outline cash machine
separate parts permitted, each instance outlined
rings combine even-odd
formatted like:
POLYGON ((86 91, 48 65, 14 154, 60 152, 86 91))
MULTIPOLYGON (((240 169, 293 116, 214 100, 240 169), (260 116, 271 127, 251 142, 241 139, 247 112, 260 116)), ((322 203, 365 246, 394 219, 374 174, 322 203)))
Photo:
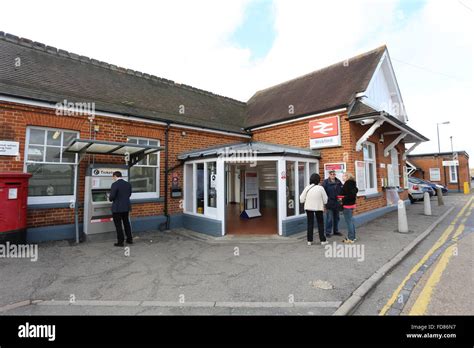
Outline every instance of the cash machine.
POLYGON ((86 235, 109 232, 115 231, 115 226, 113 222, 111 209, 112 204, 109 200, 110 188, 114 181, 112 176, 113 172, 118 171, 122 172, 122 179, 128 181, 128 175, 129 171, 127 165, 109 164, 90 164, 86 172, 85 183, 84 210, 84 232, 86 235))

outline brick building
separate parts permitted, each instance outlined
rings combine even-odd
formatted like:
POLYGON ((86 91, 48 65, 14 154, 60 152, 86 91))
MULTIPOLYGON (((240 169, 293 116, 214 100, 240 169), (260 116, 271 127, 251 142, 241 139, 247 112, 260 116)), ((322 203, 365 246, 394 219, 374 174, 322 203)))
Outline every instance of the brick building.
POLYGON ((162 151, 146 156, 128 170, 128 178, 133 187, 131 220, 134 231, 182 227, 218 236, 228 233, 271 233, 287 235, 304 230, 306 222, 303 210, 298 201, 299 194, 308 183, 310 174, 317 171, 324 176, 329 168, 352 172, 356 176, 359 192, 355 219, 358 225, 393 209, 387 191, 407 201, 407 182, 405 157, 418 143, 429 140, 407 125, 407 118, 388 52, 385 46, 256 93, 246 103, 143 73, 119 67, 0 32, 0 141, 17 143, 20 151, 14 156, 0 156, 0 172, 31 172, 28 202, 28 241, 38 241, 74 238, 76 227, 82 232, 91 221, 84 221, 84 209, 88 209, 90 194, 85 181, 98 182, 99 178, 89 178, 91 169, 98 165, 117 166, 127 163, 123 157, 106 154, 87 154, 80 156, 71 150, 76 139, 86 139, 100 148, 100 142, 112 142, 118 146, 162 146, 162 151), (254 219, 239 219, 241 213, 260 216, 254 219))
POLYGON ((450 191, 461 192, 464 190, 464 183, 467 182, 471 188, 471 179, 469 165, 469 155, 464 151, 457 151, 455 152, 432 153, 408 155, 407 158, 411 175, 416 177, 446 186, 450 191))

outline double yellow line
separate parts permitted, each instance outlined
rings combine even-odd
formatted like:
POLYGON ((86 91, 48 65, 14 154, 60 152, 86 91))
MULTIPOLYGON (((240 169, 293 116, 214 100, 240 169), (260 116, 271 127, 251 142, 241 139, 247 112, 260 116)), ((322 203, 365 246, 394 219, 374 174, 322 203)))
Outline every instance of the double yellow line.
MULTIPOLYGON (((442 274, 455 250, 458 245, 454 244, 445 250, 428 281, 412 308, 409 314, 421 315, 425 312, 430 301, 434 288, 439 281, 442 274)), ((402 289, 413 274, 417 272, 433 253, 446 242, 449 236, 453 231, 458 219, 464 214, 471 203, 474 197, 471 197, 433 246, 412 269, 397 288, 380 312, 379 315, 385 315, 397 299, 402 289)), ((467 218, 467 214, 463 221, 456 230, 452 238, 453 240, 457 241, 458 236, 464 231, 464 223, 467 218)))

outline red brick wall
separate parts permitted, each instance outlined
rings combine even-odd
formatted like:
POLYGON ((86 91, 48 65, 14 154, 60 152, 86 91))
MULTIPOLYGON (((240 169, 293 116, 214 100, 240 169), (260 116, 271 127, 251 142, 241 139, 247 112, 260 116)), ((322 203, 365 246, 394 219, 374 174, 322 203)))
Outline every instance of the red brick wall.
MULTIPOLYGON (((81 138, 90 139, 90 123, 86 116, 57 116, 53 110, 4 102, 0 104, 0 139, 20 142, 20 155, 18 159, 10 157, 0 157, 0 172, 23 172, 26 130, 27 126, 38 126, 79 131, 81 138)), ((126 142, 128 137, 141 137, 159 140, 162 146, 165 142, 165 127, 160 125, 125 120, 107 117, 96 116, 93 124, 101 127, 95 138, 101 140, 126 142)), ((178 164, 177 156, 182 152, 195 149, 244 141, 246 140, 241 137, 177 128, 171 128, 169 138, 169 166, 172 167, 178 164), (182 135, 183 130, 187 135, 182 135)), ((28 214, 28 226, 35 227, 64 224, 70 224, 74 222, 74 213, 72 209, 66 208, 54 209, 29 209, 28 214)), ((159 202, 155 203, 142 203, 133 205, 132 216, 140 216, 159 215, 163 214, 164 203, 159 202)), ((80 171, 79 201, 83 203, 85 171, 88 165, 88 158, 86 157, 81 161, 80 171)), ((164 196, 165 170, 165 154, 163 150, 160 154, 160 197, 164 196)), ((95 155, 95 163, 123 163, 123 158, 95 155)), ((179 199, 170 198, 170 194, 168 190, 169 206, 169 213, 172 214, 181 212, 179 199)), ((182 166, 174 170, 179 176, 181 187, 183 176, 182 166)), ((169 180, 169 189, 171 186, 171 174, 169 180)), ((82 208, 79 215, 82 222, 82 208)))
MULTIPOLYGON (((324 118, 339 114, 340 118, 341 135, 342 146, 331 148, 321 149, 320 172, 320 176, 324 175, 324 164, 335 162, 346 162, 347 170, 355 175, 355 160, 363 160, 363 155, 362 151, 356 153, 355 149, 357 140, 369 129, 370 125, 366 126, 362 126, 348 121, 346 113, 334 113, 336 114, 322 116, 282 125, 257 130, 253 132, 253 140, 258 141, 270 142, 299 147, 309 148, 309 122, 319 118, 324 118)), ((391 160, 390 156, 384 158, 383 149, 399 135, 385 135, 384 144, 379 143, 380 134, 384 132, 394 131, 398 130, 389 125, 382 125, 368 140, 374 143, 376 148, 377 182, 378 192, 383 192, 382 197, 368 198, 362 196, 358 197, 357 204, 356 214, 386 206, 386 202, 385 193, 381 185, 381 177, 387 177, 386 168, 380 168, 381 163, 390 164, 391 160)), ((403 167, 405 163, 402 158, 405 148, 402 141, 396 147, 399 154, 399 161, 400 185, 403 186, 403 167)), ((399 194, 401 199, 408 199, 407 191, 399 194)))
POLYGON ((443 185, 447 185, 448 189, 453 190, 458 190, 458 187, 463 192, 464 182, 468 182, 470 186, 471 184, 469 169, 469 159, 466 155, 459 153, 458 159, 459 163, 458 173, 459 177, 458 179, 459 183, 450 183, 449 167, 444 168, 442 165, 442 161, 452 160, 452 155, 432 156, 410 156, 409 160, 412 164, 421 169, 412 174, 415 177, 426 180, 430 180, 430 168, 439 168, 440 172, 441 180, 435 182, 443 185))
MULTIPOLYGON (((20 142, 20 155, 18 159, 9 157, 0 157, 0 172, 23 172, 26 129, 29 126, 39 126, 79 131, 81 138, 90 138, 90 123, 86 116, 57 116, 53 110, 4 102, 0 104, 0 139, 20 142)), ((96 135, 97 139, 103 140, 125 142, 128 136, 160 140, 162 146, 165 141, 165 126, 100 116, 96 116, 94 122, 100 129, 96 135)), ((169 138, 169 168, 180 163, 177 158, 178 154, 190 150, 245 141, 242 137, 177 128, 171 128, 169 138)), ((370 126, 362 126, 348 122, 346 114, 341 114, 342 147, 321 149, 322 157, 320 164, 320 174, 323 174, 324 163, 337 162, 346 162, 348 171, 354 173, 355 160, 362 160, 363 152, 355 152, 356 141, 370 126)), ((302 121, 255 131, 253 135, 253 140, 307 148, 309 146, 308 127, 309 119, 302 121)), ((29 209, 28 214, 28 225, 37 227, 42 226, 74 223, 73 210, 68 208, 58 209, 29 209)), ((380 163, 391 163, 390 157, 383 157, 383 147, 387 146, 395 136, 385 136, 385 144, 378 144, 381 132, 396 130, 384 124, 369 140, 376 144, 378 192, 383 192, 379 178, 386 177, 386 169, 380 168, 380 163)), ((164 203, 134 203, 132 216, 163 215, 164 203)), ((358 197, 357 214, 387 205, 384 194, 380 197, 372 198, 358 197)), ((79 201, 83 202, 85 172, 88 165, 88 157, 81 161, 80 173, 79 201)), ((168 196, 170 214, 182 212, 180 207, 181 199, 170 198, 171 176, 170 172, 168 196)), ((163 151, 160 155, 160 197, 164 196, 165 160, 163 151)), ((119 157, 115 159, 103 156, 95 156, 95 163, 123 163, 123 159, 119 157)), ((179 185, 183 188, 183 167, 179 166, 173 171, 179 176, 179 185)), ((397 147, 399 154, 404 153, 404 144, 400 143, 397 147)), ((400 166, 399 171, 402 175, 404 162, 400 155, 399 160, 400 166)), ((399 194, 403 200, 407 198, 406 192, 399 194)), ((82 220, 82 208, 79 220, 82 220)))

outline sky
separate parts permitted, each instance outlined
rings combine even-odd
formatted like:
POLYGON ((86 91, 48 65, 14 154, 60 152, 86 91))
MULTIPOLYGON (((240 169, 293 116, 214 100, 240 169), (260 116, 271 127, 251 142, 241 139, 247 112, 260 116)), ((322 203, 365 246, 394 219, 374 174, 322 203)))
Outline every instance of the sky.
POLYGON ((409 120, 408 124, 432 140, 419 146, 413 153, 438 152, 436 124, 449 120, 450 124, 440 126, 441 151, 451 151, 450 136, 453 140, 454 150, 466 150, 471 156, 471 167, 474 167, 474 124, 471 105, 473 98, 473 0, 355 0, 328 1, 306 0, 188 0, 146 1, 98 0, 64 1, 45 0, 39 1, 12 1, 0 0, 0 30, 113 64, 152 74, 246 102, 256 91, 280 83, 383 45, 387 45, 409 120))

